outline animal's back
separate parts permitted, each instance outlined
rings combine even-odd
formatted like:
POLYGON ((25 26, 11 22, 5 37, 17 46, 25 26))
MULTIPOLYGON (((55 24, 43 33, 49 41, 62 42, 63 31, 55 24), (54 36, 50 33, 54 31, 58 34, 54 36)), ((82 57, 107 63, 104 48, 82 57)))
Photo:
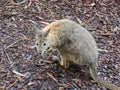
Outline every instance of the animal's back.
POLYGON ((62 19, 64 20, 59 20, 52 23, 45 28, 46 29, 48 29, 49 27, 50 31, 49 36, 50 36, 52 44, 50 45, 54 47, 58 46, 57 47, 58 50, 59 48, 60 53, 63 54, 67 54, 69 59, 75 63, 79 64, 79 65, 83 64, 82 65, 86 64, 90 62, 94 62, 95 60, 96 58, 97 60, 98 54, 95 40, 94 39, 90 33, 90 32, 85 29, 75 22, 71 21, 72 20, 62 19))

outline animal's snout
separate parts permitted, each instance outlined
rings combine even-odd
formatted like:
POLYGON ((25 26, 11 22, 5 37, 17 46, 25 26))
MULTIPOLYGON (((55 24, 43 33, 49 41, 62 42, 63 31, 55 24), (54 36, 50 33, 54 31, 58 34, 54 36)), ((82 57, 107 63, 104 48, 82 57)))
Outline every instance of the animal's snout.
POLYGON ((42 53, 42 51, 39 51, 38 54, 41 55, 42 53))

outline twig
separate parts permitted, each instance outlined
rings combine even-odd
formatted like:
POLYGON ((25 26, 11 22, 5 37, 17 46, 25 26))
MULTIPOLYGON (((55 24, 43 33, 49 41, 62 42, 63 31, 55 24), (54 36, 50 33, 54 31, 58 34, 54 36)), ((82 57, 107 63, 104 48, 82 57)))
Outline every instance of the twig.
POLYGON ((48 72, 47 71, 47 75, 56 82, 58 83, 56 84, 59 84, 58 80, 51 74, 48 72))
POLYGON ((14 70, 12 70, 12 72, 20 76, 26 77, 25 76, 25 75, 14 70))
POLYGON ((19 5, 24 3, 28 1, 29 0, 23 0, 22 2, 18 3, 16 3, 12 0, 12 3, 15 5, 19 5))
POLYGON ((88 30, 91 30, 93 28, 89 26, 85 23, 86 22, 81 21, 78 17, 75 16, 75 17, 80 25, 88 30))
POLYGON ((25 39, 29 39, 24 35, 21 36, 23 37, 21 37, 6 47, 5 49, 7 49, 13 46, 20 41, 25 39))
POLYGON ((71 84, 71 83, 64 83, 66 84, 61 84, 60 88, 61 87, 67 88, 72 85, 71 84))
POLYGON ((86 24, 84 23, 77 17, 75 17, 80 25, 83 26, 86 24))
POLYGON ((28 7, 33 3, 31 2, 33 1, 29 0, 28 6, 26 6, 26 8, 28 7))
POLYGON ((37 23, 35 21, 31 20, 29 20, 31 23, 36 25, 37 23))
POLYGON ((80 90, 80 88, 73 82, 71 82, 72 85, 76 88, 78 89, 76 90, 80 90))
POLYGON ((30 82, 26 85, 31 86, 29 85, 33 85, 37 82, 33 81, 35 82, 30 82))
POLYGON ((102 33, 101 36, 111 36, 115 34, 112 33, 102 33))
MULTIPOLYGON (((46 25, 50 24, 48 22, 41 21, 39 22, 46 25)), ((37 25, 37 23, 35 21, 31 20, 29 20, 31 23, 37 25)))
POLYGON ((4 48, 2 48, 4 53, 5 53, 5 55, 9 62, 11 67, 13 66, 13 62, 11 60, 9 56, 6 52, 4 48))
POLYGON ((48 22, 40 21, 42 23, 46 25, 50 24, 48 22))
POLYGON ((17 43, 23 39, 21 38, 17 40, 6 47, 5 49, 7 49, 13 46, 17 43))
POLYGON ((41 20, 45 20, 43 18, 39 16, 34 16, 41 21, 41 20))
POLYGON ((109 50, 97 49, 99 52, 103 52, 107 53, 108 51, 109 50))
POLYGON ((12 72, 20 76, 22 76, 28 78, 32 75, 30 74, 32 73, 28 72, 24 74, 20 73, 15 70, 12 70, 12 72))

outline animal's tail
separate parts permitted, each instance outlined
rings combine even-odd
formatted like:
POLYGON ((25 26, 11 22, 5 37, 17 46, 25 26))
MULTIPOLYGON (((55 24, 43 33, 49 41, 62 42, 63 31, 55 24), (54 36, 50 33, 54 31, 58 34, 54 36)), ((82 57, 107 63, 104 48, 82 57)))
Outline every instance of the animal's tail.
MULTIPOLYGON (((94 65, 90 65, 90 73, 94 80, 99 84, 102 85, 107 88, 111 90, 120 90, 120 87, 117 87, 116 85, 113 84, 111 84, 103 80, 99 79, 99 77, 97 76, 97 72, 96 72, 97 70, 96 70, 96 67, 94 67, 94 65)), ((97 66, 95 65, 95 66, 97 66)))

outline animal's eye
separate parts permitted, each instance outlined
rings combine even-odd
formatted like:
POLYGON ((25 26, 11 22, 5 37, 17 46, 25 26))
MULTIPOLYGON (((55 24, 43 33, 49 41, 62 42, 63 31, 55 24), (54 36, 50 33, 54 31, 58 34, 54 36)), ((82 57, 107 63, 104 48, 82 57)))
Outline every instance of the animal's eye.
POLYGON ((35 44, 38 46, 38 43, 35 44))
POLYGON ((47 44, 45 43, 42 45, 45 46, 47 44))

